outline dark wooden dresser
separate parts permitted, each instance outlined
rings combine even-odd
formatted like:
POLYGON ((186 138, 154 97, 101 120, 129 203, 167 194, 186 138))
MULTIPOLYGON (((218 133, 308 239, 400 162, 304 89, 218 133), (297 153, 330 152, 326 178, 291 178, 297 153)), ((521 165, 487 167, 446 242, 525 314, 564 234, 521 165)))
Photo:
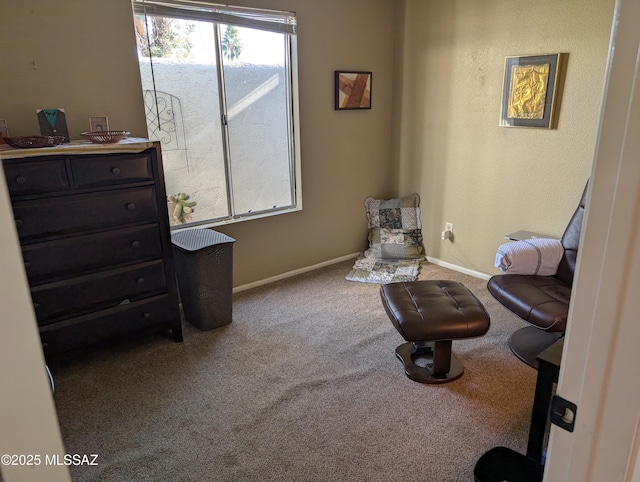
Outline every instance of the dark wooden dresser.
POLYGON ((48 357, 89 347, 143 330, 171 330, 174 341, 183 341, 168 219, 165 187, 159 143, 141 139, 127 139, 117 144, 106 145, 75 143, 41 149, 4 149, 0 152, 11 201, 44 352, 48 357))

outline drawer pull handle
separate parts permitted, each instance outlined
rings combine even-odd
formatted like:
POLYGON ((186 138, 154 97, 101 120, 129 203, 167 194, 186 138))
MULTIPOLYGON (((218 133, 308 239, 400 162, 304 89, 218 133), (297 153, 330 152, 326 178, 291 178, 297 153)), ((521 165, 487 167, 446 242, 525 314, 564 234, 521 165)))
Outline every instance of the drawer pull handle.
POLYGON ((31 263, 27 261, 24 262, 25 269, 28 269, 26 270, 30 269, 31 265, 31 263))
POLYGON ((35 309, 37 310, 40 306, 40 304, 38 303, 33 303, 34 310, 35 309))
POLYGON ((135 248, 139 248, 141 247, 141 243, 138 241, 133 241, 131 244, 132 247, 135 248))
POLYGON ((16 183, 18 184, 22 184, 26 183, 27 179, 26 178, 22 176, 18 176, 16 179, 16 183))
POLYGON ((152 316, 152 314, 148 312, 144 312, 143 315, 144 318, 147 319, 151 318, 152 316))
POLYGON ((23 222, 22 220, 18 219, 17 220, 16 218, 15 223, 18 228, 22 227, 24 223, 23 222))
POLYGON ((136 281, 138 285, 139 283, 140 285, 145 283, 145 279, 142 277, 139 278, 138 277, 136 281))
POLYGON ((128 203, 126 206, 128 210, 135 210, 136 207, 134 203, 128 203))
POLYGON ((121 174, 119 173, 121 172, 119 168, 115 167, 114 166, 111 170, 111 173, 115 175, 121 174))

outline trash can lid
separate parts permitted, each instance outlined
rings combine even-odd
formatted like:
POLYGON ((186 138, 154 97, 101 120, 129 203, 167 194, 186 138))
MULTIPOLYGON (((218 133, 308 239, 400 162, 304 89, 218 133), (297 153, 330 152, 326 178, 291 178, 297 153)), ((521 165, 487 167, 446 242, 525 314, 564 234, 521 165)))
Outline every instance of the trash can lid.
POLYGON ((187 251, 195 251, 215 245, 219 244, 235 242, 235 239, 224 234, 213 230, 198 228, 196 229, 190 229, 172 232, 171 235, 172 244, 187 251))

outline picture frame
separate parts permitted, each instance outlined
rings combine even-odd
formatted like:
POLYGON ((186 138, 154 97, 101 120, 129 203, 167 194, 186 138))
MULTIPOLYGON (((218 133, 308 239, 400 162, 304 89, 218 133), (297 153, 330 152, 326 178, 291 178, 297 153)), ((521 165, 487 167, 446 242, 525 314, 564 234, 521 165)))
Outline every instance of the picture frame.
POLYGON ((334 102, 334 110, 354 110, 371 109, 372 101, 372 71, 358 71, 336 70, 334 74, 335 97, 334 102))
POLYGON ((70 139, 67 124, 65 111, 63 108, 51 109, 36 109, 36 113, 42 137, 43 136, 64 136, 64 142, 66 143, 70 142, 70 139))
POLYGON ((553 129, 557 127, 557 123, 562 87, 563 73, 567 55, 562 53, 555 54, 506 57, 505 62, 500 125, 504 127, 525 127, 553 129))
POLYGON ((0 119, 0 140, 5 137, 9 137, 7 122, 5 119, 0 119))
POLYGON ((94 117, 89 117, 89 132, 101 132, 109 130, 108 121, 108 117, 104 116, 98 116, 94 117))

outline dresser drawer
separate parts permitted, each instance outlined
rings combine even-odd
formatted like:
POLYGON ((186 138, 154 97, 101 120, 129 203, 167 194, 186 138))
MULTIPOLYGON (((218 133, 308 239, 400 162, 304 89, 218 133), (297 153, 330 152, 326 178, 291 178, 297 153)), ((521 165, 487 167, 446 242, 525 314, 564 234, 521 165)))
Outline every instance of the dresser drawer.
POLYGON ((5 163, 4 168, 8 189, 11 196, 15 196, 46 193, 62 192, 70 189, 66 168, 64 160, 51 160, 39 162, 26 162, 22 161, 14 163, 5 163))
POLYGON ((119 189, 88 194, 53 197, 48 199, 16 202, 13 204, 14 216, 19 237, 23 240, 55 235, 72 234, 78 231, 115 227, 157 221, 158 213, 154 188, 150 186, 137 188, 119 189))
POLYGON ((161 295, 79 317, 74 318, 40 327, 40 335, 44 350, 46 354, 60 353, 70 348, 103 342, 112 338, 145 329, 153 328, 154 330, 175 328, 176 324, 169 295, 161 295))
POLYGON ((78 277, 67 280, 32 287, 31 294, 39 326, 44 325, 58 317, 86 311, 115 306, 123 302, 131 301, 155 294, 159 294, 166 290, 166 284, 164 264, 161 259, 149 262, 78 277))
POLYGON ((126 183, 153 181, 153 175, 150 157, 145 154, 138 154, 134 155, 128 155, 101 157, 93 157, 71 158, 71 169, 75 187, 79 189, 91 188, 126 183))
POLYGON ((161 256, 161 243, 159 226, 155 224, 138 227, 122 229, 92 235, 78 236, 46 242, 23 246, 22 252, 27 275, 31 283, 51 279, 57 279, 96 269, 136 262, 161 256))

